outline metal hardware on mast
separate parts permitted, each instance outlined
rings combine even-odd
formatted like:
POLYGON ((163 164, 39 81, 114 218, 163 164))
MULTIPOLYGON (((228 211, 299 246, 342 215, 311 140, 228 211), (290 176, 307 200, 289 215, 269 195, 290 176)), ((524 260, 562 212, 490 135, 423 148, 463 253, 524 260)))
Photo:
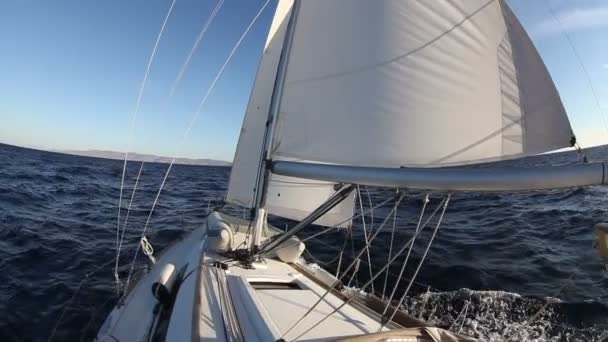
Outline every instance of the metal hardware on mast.
POLYGON ((298 6, 298 0, 293 0, 290 16, 285 36, 272 95, 270 106, 264 134, 264 139, 260 163, 258 170, 257 181, 255 189, 255 213, 253 231, 250 247, 250 252, 254 253, 261 240, 261 235, 266 223, 267 213, 265 209, 266 194, 268 186, 268 181, 270 174, 270 162, 273 139, 278 114, 280 105, 280 99, 283 91, 286 69, 291 46, 298 6))

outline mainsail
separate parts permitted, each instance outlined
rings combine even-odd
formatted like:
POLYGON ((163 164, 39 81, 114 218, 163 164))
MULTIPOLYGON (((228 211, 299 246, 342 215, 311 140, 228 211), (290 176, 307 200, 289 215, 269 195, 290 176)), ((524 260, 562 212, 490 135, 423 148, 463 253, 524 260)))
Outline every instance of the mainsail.
MULTIPOLYGON (((546 68, 528 35, 506 4, 499 0, 410 1, 324 0, 280 0, 270 30, 245 118, 234 161, 227 201, 250 207, 255 206, 254 188, 261 186, 258 170, 269 159, 279 166, 267 181, 265 208, 274 214, 299 220, 334 193, 336 185, 349 170, 340 167, 369 167, 368 171, 399 168, 437 168, 524 157, 572 146, 575 139, 559 95, 546 68), (305 167, 305 172, 297 165, 318 165, 332 168, 332 176, 318 177, 327 168, 305 167), (272 143, 266 152, 262 150, 263 143, 272 143), (276 114, 272 115, 271 102, 277 105, 276 114)), ((327 215, 329 224, 352 216, 352 201, 347 200, 327 215)), ((603 179, 603 166, 590 169, 593 174, 603 179)), ((402 181, 369 184, 408 184, 402 181)), ((528 178, 520 187, 535 183, 528 178)), ((441 174, 445 181, 451 174, 441 174)))
POLYGON ((274 141, 272 155, 333 164, 384 167, 429 167, 470 164, 533 155, 569 146, 573 133, 556 89, 541 59, 529 38, 506 4, 496 0, 419 1, 312 0, 300 2, 274 141))

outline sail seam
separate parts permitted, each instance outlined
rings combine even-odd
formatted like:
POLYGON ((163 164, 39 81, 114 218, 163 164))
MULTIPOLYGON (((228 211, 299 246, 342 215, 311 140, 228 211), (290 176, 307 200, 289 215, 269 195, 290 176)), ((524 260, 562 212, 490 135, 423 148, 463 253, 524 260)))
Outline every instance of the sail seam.
POLYGON ((449 29, 444 31, 440 34, 416 48, 387 60, 378 63, 362 66, 345 71, 306 79, 290 81, 286 84, 292 85, 314 81, 328 80, 327 79, 342 77, 349 75, 387 66, 395 62, 408 57, 419 52, 432 45, 471 20, 475 16, 497 0, 491 0, 479 7, 479 8, 467 15, 449 29))

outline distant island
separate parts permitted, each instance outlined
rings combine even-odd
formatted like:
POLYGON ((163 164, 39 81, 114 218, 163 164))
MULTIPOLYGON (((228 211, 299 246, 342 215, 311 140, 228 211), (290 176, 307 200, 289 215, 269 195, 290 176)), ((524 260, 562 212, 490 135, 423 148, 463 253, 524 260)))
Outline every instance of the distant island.
MULTIPOLYGON (((124 160, 125 156, 124 152, 97 150, 54 150, 53 152, 82 156, 110 159, 124 160)), ((232 166, 231 162, 221 160, 207 159, 176 158, 174 164, 191 165, 222 166, 232 166)), ((170 157, 136 153, 129 153, 128 158, 133 161, 161 163, 170 163, 172 158, 170 157)))

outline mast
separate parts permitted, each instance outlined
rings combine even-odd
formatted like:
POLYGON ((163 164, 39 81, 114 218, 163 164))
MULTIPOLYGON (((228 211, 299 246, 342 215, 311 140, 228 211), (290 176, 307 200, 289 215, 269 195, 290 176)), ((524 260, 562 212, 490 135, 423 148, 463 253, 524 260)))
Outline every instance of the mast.
MULTIPOLYGON (((271 158, 271 151, 273 143, 273 138, 280 106, 280 101, 283 89, 291 45, 297 13, 299 1, 293 0, 291 11, 280 58, 269 110, 264 133, 264 138, 256 182, 255 189, 255 204, 254 211, 255 213, 251 243, 249 247, 253 253, 261 240, 261 235, 267 220, 267 214, 265 208, 266 194, 268 189, 268 185, 270 173, 269 165, 271 158)), ((282 1, 287 0, 279 0, 279 7, 282 1)))

